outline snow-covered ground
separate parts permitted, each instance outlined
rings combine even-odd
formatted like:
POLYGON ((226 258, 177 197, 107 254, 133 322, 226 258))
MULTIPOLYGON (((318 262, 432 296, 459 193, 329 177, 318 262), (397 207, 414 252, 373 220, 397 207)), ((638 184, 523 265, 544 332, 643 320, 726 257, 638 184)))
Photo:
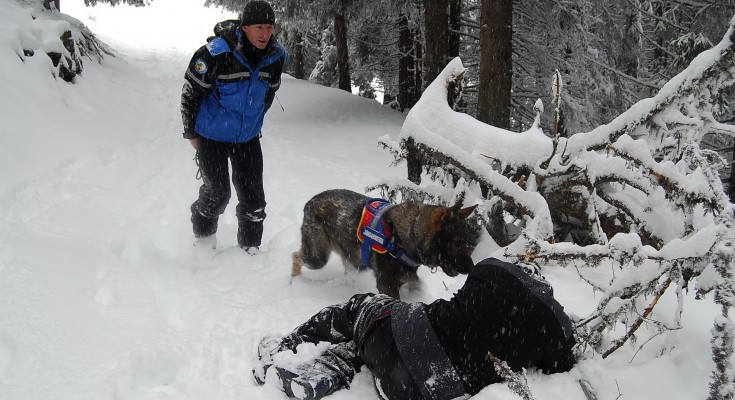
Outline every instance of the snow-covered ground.
MULTIPOLYGON (((79 19, 116 51, 117 57, 106 57, 99 65, 86 58, 84 73, 74 85, 52 78, 42 53, 22 64, 16 50, 30 39, 26 32, 42 32, 46 26, 12 0, 0 0, 0 57, 4 74, 0 84, 0 367, 0 400, 274 399, 286 398, 277 388, 256 386, 250 374, 256 343, 265 334, 287 332, 322 307, 348 299, 354 293, 377 290, 370 274, 345 274, 336 258, 322 271, 309 271, 292 282, 290 275, 291 253, 298 248, 303 205, 313 194, 335 187, 359 191, 381 179, 405 177, 405 166, 391 167, 392 157, 376 144, 382 135, 398 136, 405 116, 371 101, 286 76, 276 102, 267 116, 263 134, 267 211, 262 255, 249 257, 236 246, 236 222, 232 202, 220 221, 217 251, 198 251, 193 247, 188 208, 198 190, 192 147, 181 136, 179 100, 184 70, 193 51, 202 44, 216 22, 232 15, 201 7, 202 0, 157 0, 148 8, 98 6, 85 9, 82 0, 62 0, 62 11, 79 19)), ((577 380, 584 378, 596 388, 599 399, 658 399, 685 400, 705 398, 712 366, 708 333, 717 310, 710 301, 693 301, 693 293, 683 293, 688 299, 682 320, 683 330, 662 335, 638 352, 630 345, 604 360, 597 358, 583 361, 569 373, 546 376, 530 370, 529 383, 537 399, 585 399, 577 380)), ((552 267, 545 270, 558 298, 572 316, 582 317, 594 309, 596 297, 571 271, 552 267)), ((418 292, 401 291, 404 300, 429 302, 440 297, 449 298, 465 280, 421 269, 422 287, 418 292)), ((350 389, 330 396, 335 399, 377 399, 368 371, 362 370, 350 389)), ((486 388, 476 399, 517 399, 502 383, 486 388)), ((473 255, 476 262, 492 254, 493 244, 484 242, 473 255)), ((662 314, 674 315, 672 298, 664 298, 660 306, 662 314)))

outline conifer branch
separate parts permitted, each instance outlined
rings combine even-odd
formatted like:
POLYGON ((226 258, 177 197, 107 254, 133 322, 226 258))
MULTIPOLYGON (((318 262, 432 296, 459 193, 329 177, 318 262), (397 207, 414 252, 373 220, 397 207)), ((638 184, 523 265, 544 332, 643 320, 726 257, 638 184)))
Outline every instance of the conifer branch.
POLYGON ((528 386, 525 370, 518 372, 514 372, 505 361, 501 360, 490 352, 488 350, 487 355, 493 363, 496 371, 506 382, 510 390, 525 400, 534 400, 533 394, 528 386))

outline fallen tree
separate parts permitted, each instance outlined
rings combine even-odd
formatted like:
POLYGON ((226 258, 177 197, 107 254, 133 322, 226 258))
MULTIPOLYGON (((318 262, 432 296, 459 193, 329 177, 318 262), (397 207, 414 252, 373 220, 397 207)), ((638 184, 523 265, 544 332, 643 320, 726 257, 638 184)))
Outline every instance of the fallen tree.
MULTIPOLYGON (((505 258, 573 268, 602 295, 594 313, 575 322, 580 356, 590 351, 606 357, 642 334, 638 328, 646 322, 648 338, 681 328, 682 292, 693 282, 700 297, 712 293, 723 314, 714 321, 712 351, 716 367, 710 385, 710 399, 733 398, 733 323, 728 313, 735 302, 733 267, 735 259, 735 208, 724 191, 717 170, 724 162, 715 152, 701 149, 700 142, 706 134, 717 134, 735 138, 735 126, 716 121, 712 108, 721 91, 735 83, 735 17, 721 43, 699 55, 688 67, 670 81, 653 97, 639 102, 608 124, 564 138, 544 133, 536 122, 527 132, 512 132, 489 126, 451 109, 461 91, 464 68, 459 58, 451 61, 408 115, 397 142, 386 136, 379 141, 400 162, 408 162, 408 179, 381 182, 367 190, 382 190, 384 196, 397 200, 417 200, 448 204, 460 197, 478 202, 477 227, 484 228, 502 249, 498 254, 505 258), (677 314, 667 324, 654 318, 656 304, 665 293, 672 291, 678 300, 677 314), (590 279, 584 271, 601 266, 602 262, 614 264, 618 272, 605 283, 590 279)), ((537 103, 539 116, 543 107, 537 103)))

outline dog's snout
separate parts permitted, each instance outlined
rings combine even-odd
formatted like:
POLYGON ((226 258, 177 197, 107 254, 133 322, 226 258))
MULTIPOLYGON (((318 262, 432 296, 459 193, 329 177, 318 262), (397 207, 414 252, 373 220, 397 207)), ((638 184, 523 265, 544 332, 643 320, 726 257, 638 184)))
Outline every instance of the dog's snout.
POLYGON ((442 269, 447 276, 453 277, 459 274, 468 274, 473 265, 473 261, 469 255, 459 255, 461 256, 453 257, 443 260, 442 269))

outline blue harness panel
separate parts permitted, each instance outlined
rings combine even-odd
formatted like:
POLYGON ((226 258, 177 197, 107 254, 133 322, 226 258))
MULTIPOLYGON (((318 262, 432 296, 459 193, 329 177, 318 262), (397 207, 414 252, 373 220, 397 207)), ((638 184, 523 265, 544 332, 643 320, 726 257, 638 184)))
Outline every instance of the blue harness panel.
POLYGON ((415 270, 422 264, 410 257, 402 247, 395 242, 395 238, 388 229, 383 220, 384 213, 394 206, 394 205, 387 200, 379 198, 368 199, 362 213, 362 217, 357 230, 358 239, 362 242, 361 251, 361 260, 365 266, 370 267, 369 259, 372 251, 382 254, 387 253, 396 259, 402 264, 415 270))

